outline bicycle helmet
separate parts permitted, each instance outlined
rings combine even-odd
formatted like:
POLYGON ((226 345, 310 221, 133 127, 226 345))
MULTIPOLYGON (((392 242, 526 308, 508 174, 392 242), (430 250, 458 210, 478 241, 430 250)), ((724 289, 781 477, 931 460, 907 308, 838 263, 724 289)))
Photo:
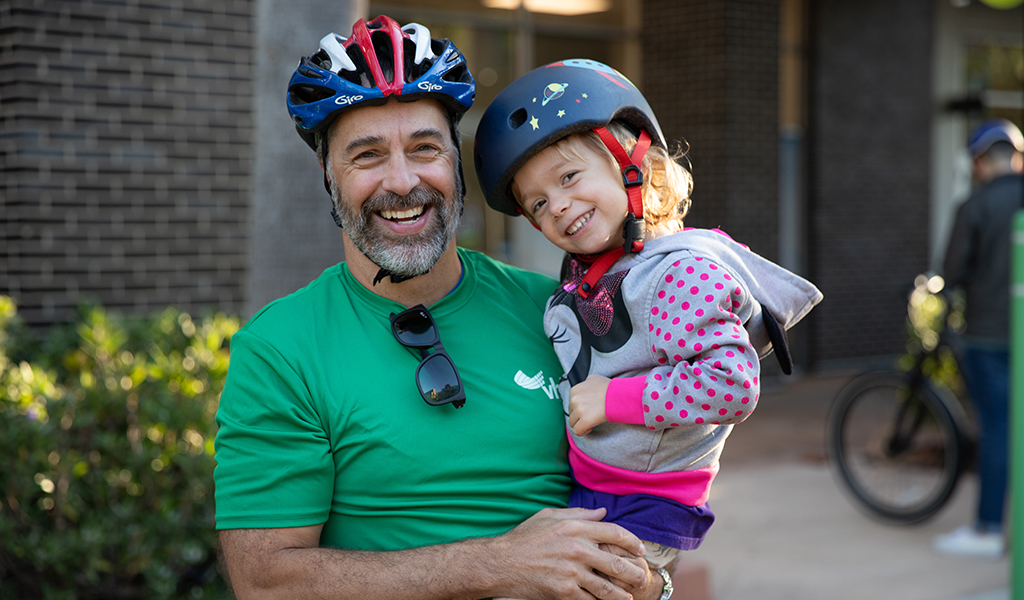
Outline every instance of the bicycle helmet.
MULTIPOLYGON (((665 140, 653 111, 639 90, 624 76, 613 68, 592 60, 575 59, 556 62, 537 68, 513 82, 500 93, 485 111, 476 133, 474 155, 476 172, 488 204, 497 211, 514 216, 519 214, 519 207, 511 193, 510 186, 513 176, 526 161, 546 147, 569 135, 601 128, 614 120, 624 122, 637 132, 646 131, 653 144, 666 147, 665 140)), ((601 136, 607 146, 609 141, 601 136)))
POLYGON ((475 96, 475 84, 461 51, 448 39, 432 39, 427 27, 414 23, 402 27, 390 17, 380 16, 368 22, 361 19, 354 24, 351 36, 346 38, 331 32, 322 38, 317 52, 301 60, 288 85, 287 102, 289 113, 300 136, 316 152, 317 134, 324 132, 341 112, 363 104, 383 104, 393 95, 403 102, 429 98, 439 101, 449 113, 454 134, 460 117, 472 106, 475 96))
POLYGON ((968 149, 972 157, 976 158, 987 152, 994 143, 1001 142, 1009 143, 1019 152, 1024 152, 1024 137, 1016 125, 1007 119, 991 119, 980 124, 971 132, 968 142, 968 149))

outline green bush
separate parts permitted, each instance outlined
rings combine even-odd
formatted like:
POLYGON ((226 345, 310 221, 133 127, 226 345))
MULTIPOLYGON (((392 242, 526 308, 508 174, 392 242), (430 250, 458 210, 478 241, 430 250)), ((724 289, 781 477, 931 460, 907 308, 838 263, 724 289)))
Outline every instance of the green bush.
MULTIPOLYGON (((908 300, 908 315, 907 324, 908 340, 905 353, 898 362, 898 367, 906 371, 911 369, 919 353, 938 349, 937 354, 924 362, 924 371, 933 382, 947 387, 959 398, 965 398, 966 389, 960 373, 956 355, 950 346, 940 346, 940 337, 945 329, 955 334, 961 333, 964 327, 963 300, 960 295, 943 293, 944 281, 938 276, 919 275, 915 281, 915 287, 908 300)), ((948 339, 954 344, 956 339, 948 339)))
POLYGON ((228 366, 228 341, 239 326, 238 319, 220 314, 196 319, 173 308, 147 318, 121 316, 98 307, 81 307, 76 323, 53 328, 41 339, 19 324, 13 301, 0 295, 0 456, 5 463, 0 472, 0 599, 203 598, 230 597, 216 570, 213 488, 215 413, 228 366))

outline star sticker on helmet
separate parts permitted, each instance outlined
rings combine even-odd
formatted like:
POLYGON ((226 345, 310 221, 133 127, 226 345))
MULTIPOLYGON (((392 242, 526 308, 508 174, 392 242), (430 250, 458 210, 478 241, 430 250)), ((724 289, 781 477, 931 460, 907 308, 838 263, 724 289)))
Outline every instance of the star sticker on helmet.
POLYGON ((539 121, 537 117, 533 116, 530 121, 531 127, 532 125, 533 130, 535 130, 539 129, 539 121))
POLYGON ((565 114, 565 110, 559 110, 557 114, 558 117, 563 117, 565 114))

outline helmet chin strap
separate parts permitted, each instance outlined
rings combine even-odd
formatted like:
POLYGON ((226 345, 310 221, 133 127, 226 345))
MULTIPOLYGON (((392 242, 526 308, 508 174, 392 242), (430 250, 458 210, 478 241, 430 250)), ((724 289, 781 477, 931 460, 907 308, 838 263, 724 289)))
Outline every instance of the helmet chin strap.
POLYGON ((399 275, 392 272, 383 267, 380 267, 378 272, 373 280, 373 285, 376 285, 386 277, 390 278, 391 283, 395 284, 403 282, 419 275, 399 275))
POLYGON ((638 253, 644 248, 643 241, 646 231, 642 193, 643 174, 641 170, 642 162, 651 144, 651 139, 648 133, 642 129, 632 153, 628 154, 612 133, 604 126, 593 129, 615 158, 621 169, 622 178, 627 194, 629 211, 623 224, 624 246, 612 249, 596 257, 575 292, 586 299, 597 282, 618 259, 628 253, 638 253))

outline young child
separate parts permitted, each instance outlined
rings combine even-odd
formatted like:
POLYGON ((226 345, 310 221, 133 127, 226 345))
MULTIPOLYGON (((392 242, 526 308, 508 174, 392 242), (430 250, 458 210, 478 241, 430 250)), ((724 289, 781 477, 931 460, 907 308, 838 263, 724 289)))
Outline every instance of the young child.
POLYGON ((733 425, 748 417, 758 402, 760 357, 775 349, 785 372, 792 372, 784 331, 804 317, 823 296, 811 283, 761 257, 718 231, 683 229, 692 187, 691 175, 668 153, 658 122, 642 94, 619 72, 591 60, 568 60, 540 67, 507 86, 485 111, 475 137, 475 166, 489 206, 508 215, 524 214, 552 243, 569 253, 560 287, 548 302, 543 323, 565 370, 559 389, 567 417, 571 467, 576 484, 569 505, 607 509, 606 520, 618 523, 646 541, 648 562, 661 569, 681 551, 698 547, 715 517, 707 505, 710 486, 719 468, 719 455, 733 425))

